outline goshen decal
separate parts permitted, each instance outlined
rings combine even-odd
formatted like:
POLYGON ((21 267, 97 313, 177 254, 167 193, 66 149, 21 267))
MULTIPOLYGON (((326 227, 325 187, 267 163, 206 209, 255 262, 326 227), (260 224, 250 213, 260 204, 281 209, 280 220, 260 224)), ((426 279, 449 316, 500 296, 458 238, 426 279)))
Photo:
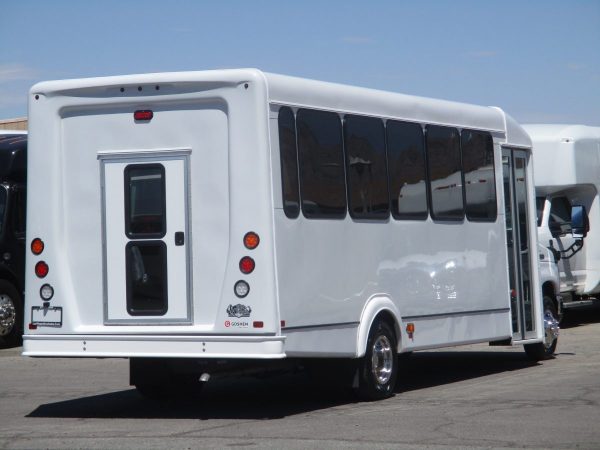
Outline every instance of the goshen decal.
POLYGON ((239 321, 235 320, 231 321, 228 320, 224 322, 225 327, 230 328, 228 327, 235 328, 249 328, 249 322, 243 320, 239 321))
POLYGON ((235 305, 229 305, 226 311, 229 317, 234 317, 239 318, 246 317, 250 317, 251 311, 252 311, 250 307, 251 306, 241 305, 243 304, 239 304, 235 305))

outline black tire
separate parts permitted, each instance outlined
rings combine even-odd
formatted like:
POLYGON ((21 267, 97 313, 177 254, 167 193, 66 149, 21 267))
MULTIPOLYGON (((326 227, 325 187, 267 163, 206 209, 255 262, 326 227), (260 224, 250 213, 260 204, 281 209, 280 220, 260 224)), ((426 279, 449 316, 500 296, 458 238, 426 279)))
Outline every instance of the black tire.
POLYGON ((535 362, 552 358, 556 350, 558 339, 558 313, 554 301, 548 296, 544 296, 543 302, 544 306, 544 319, 545 341, 543 342, 532 344, 525 344, 524 348, 528 358, 535 362))
POLYGON ((0 321, 4 321, 0 326, 0 345, 4 344, 4 346, 11 347, 22 345, 23 326, 24 322, 23 313, 23 304, 21 296, 16 288, 9 282, 5 280, 0 280, 0 321))
POLYGON ((394 389, 396 382, 398 367, 397 342, 393 328, 387 323, 383 321, 376 321, 372 326, 368 337, 366 353, 362 359, 359 366, 359 374, 358 395, 361 400, 366 401, 378 400, 390 397, 394 394, 394 389))

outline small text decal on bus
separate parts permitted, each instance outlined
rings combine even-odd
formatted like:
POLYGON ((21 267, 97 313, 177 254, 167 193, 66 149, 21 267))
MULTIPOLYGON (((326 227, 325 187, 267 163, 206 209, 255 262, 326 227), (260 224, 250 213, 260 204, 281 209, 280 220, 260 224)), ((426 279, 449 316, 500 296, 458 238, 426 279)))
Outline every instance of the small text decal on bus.
POLYGON ((225 326, 225 327, 230 328, 228 327, 239 328, 248 328, 249 326, 249 322, 247 321, 230 321, 228 320, 224 322, 225 326))

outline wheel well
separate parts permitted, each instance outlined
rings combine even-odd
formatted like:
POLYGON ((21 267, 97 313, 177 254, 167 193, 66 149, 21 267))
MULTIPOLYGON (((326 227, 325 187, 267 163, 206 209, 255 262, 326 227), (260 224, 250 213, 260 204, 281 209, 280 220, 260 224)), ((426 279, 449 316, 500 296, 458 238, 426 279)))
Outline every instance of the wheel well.
POLYGON ((547 282, 543 284, 542 288, 542 292, 544 296, 546 296, 550 297, 556 307, 558 308, 558 307, 555 295, 555 290, 553 285, 551 282, 547 282))
POLYGON ((378 313, 372 322, 374 323, 379 320, 380 320, 388 324, 394 331, 396 339, 396 344, 398 345, 400 341, 400 337, 401 335, 399 326, 396 321, 393 315, 390 311, 385 310, 378 313))
POLYGON ((10 272, 6 270, 0 270, 0 280, 4 280, 12 284, 17 291, 20 295, 21 296, 23 296, 23 290, 21 285, 14 275, 10 272))

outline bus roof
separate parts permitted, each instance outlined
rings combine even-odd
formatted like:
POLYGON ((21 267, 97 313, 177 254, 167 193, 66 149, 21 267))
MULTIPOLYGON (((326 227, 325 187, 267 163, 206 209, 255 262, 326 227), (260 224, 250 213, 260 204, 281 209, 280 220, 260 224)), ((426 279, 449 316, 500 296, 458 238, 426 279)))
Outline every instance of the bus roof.
MULTIPOLYGON (((49 96, 62 95, 73 95, 94 97, 103 102, 109 97, 116 96, 119 88, 132 89, 138 96, 137 87, 141 85, 154 84, 165 84, 169 89, 161 89, 160 94, 169 92, 184 93, 191 93, 237 85, 247 82, 262 82, 267 88, 269 102, 309 108, 313 108, 417 122, 483 130, 510 134, 506 128, 521 128, 499 108, 489 107, 409 95, 283 75, 266 73, 256 69, 225 69, 216 70, 142 74, 41 82, 33 86, 30 91, 31 95, 42 94, 49 96)), ((519 140, 513 144, 526 146, 530 144, 526 134, 521 131, 512 133, 519 140)), ((139 96, 158 95, 144 91, 139 96)))
POLYGON ((328 109, 350 113, 376 116, 410 121, 502 132, 506 131, 502 112, 494 108, 402 94, 372 89, 266 73, 269 89, 270 102, 322 109, 328 109))

